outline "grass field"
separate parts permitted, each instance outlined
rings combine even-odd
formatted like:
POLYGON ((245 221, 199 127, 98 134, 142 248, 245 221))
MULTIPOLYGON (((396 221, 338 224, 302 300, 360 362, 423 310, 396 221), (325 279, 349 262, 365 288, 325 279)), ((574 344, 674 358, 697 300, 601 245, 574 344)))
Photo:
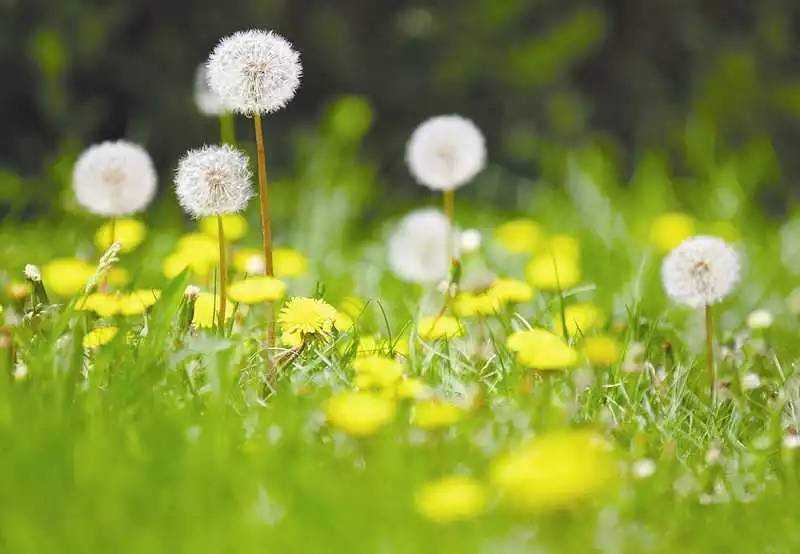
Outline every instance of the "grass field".
MULTIPOLYGON (((184 295, 190 283, 211 294, 217 287, 214 233, 182 217, 170 189, 139 219, 147 229, 130 231, 142 241, 102 270, 94 291, 160 291, 131 313, 86 306, 85 286, 109 244, 94 240, 102 219, 80 213, 67 185, 69 169, 54 170, 62 207, 35 218, 10 215, 0 223, 0 273, 4 324, 0 337, 0 552, 567 552, 797 552, 800 548, 799 425, 797 223, 768 216, 757 201, 765 163, 757 148, 705 161, 705 175, 675 177, 657 157, 643 156, 630 180, 621 178, 609 154, 596 146, 548 154, 541 180, 529 181, 492 165, 457 196, 456 219, 460 227, 480 230, 481 244, 462 253, 461 296, 449 303, 444 319, 456 327, 438 336, 423 324, 446 304, 440 287, 404 283, 390 271, 386 245, 400 217, 421 203, 408 193, 395 196, 392 188, 411 189, 413 181, 390 183, 360 155, 360 143, 370 124, 369 105, 350 97, 336 104, 321 125, 297 140, 297 167, 278 168, 272 186, 275 242, 286 250, 282 277, 288 292, 272 306, 232 302, 235 313, 224 330, 201 326, 201 308, 184 295), (718 235, 732 243, 743 259, 742 278, 733 293, 715 308, 714 332, 718 377, 714 400, 709 393, 702 312, 671 304, 662 287, 660 269, 664 254, 692 234, 718 235), (335 325, 296 344, 279 322, 275 346, 266 346, 266 322, 292 297, 317 297, 338 310, 335 325), (529 298, 480 305, 480 290, 498 276, 533 285, 529 298), (527 327, 547 330, 549 339, 531 352, 536 362, 527 364, 507 339, 527 327), (27 263, 40 267, 48 300, 22 272, 27 263), (569 260, 553 287, 550 260, 569 260), (270 367, 279 374, 274 383, 266 382, 270 367)), ((260 247, 258 202, 252 201, 228 247, 231 259, 260 247)), ((439 195, 418 195, 424 205, 439 206, 439 195)), ((237 265, 228 276, 236 282, 247 272, 237 265)), ((161 189, 168 189, 170 168, 163 168, 161 189)))

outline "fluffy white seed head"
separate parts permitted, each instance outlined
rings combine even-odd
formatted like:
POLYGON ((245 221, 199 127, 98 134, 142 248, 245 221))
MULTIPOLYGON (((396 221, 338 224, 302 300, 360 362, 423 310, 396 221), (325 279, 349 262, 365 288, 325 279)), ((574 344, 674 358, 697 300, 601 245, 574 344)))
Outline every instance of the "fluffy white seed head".
POLYGON ((180 161, 175 176, 175 188, 179 203, 190 216, 196 218, 243 211, 252 195, 251 178, 252 174, 248 166, 248 159, 242 152, 228 145, 221 146, 208 146, 188 151, 180 161))
POLYGON ((108 217, 128 215, 143 210, 150 202, 156 193, 157 177, 153 163, 148 153, 141 146, 122 140, 104 142, 87 148, 78 159, 73 170, 73 188, 79 203, 92 213, 108 217))
POLYGON ((208 82, 210 89, 220 98, 227 109, 246 115, 257 113, 270 113, 281 109, 293 98, 300 83, 302 68, 298 54, 287 40, 271 31, 250 30, 238 32, 222 39, 212 52, 207 62, 208 82))
POLYGON ((484 167, 486 158, 485 142, 482 133, 472 121, 457 115, 446 115, 431 118, 422 123, 412 134, 406 149, 406 159, 410 172, 419 183, 433 190, 451 190, 465 185, 484 167))
POLYGON ((446 216, 438 210, 429 208, 415 211, 407 215, 401 220, 389 241, 389 261, 392 271, 404 281, 418 283, 435 283, 445 278, 448 274, 450 262, 447 250, 448 246, 448 237, 451 232, 451 228, 446 216))
POLYGON ((41 282, 42 278, 40 269, 36 266, 32 264, 27 264, 24 269, 24 275, 26 279, 34 283, 41 282))
POLYGON ((696 236, 686 240, 673 250, 664 260, 662 266, 662 278, 664 287, 667 293, 674 301, 695 308, 718 303, 733 290, 739 279, 740 271, 739 255, 731 246, 719 238, 707 236, 696 236))
POLYGON ((210 87, 208 83, 208 72, 205 64, 201 64, 197 68, 195 75, 194 90, 194 101, 199 111, 206 116, 213 117, 219 116, 227 111, 221 99, 210 87))

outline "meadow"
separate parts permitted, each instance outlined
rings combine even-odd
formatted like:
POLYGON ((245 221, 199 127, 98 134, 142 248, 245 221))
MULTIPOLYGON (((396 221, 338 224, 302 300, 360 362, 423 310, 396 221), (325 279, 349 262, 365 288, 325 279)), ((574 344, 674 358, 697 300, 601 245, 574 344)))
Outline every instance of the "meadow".
MULTIPOLYGON (((695 172, 677 175, 663 156, 643 154, 626 177, 613 153, 599 143, 548 152, 536 181, 492 164, 492 144, 463 142, 472 130, 435 135, 456 159, 466 151, 463 189, 436 180, 444 169, 425 157, 441 152, 422 140, 420 162, 408 147, 409 176, 391 187, 419 187, 429 163, 435 167, 419 202, 394 201, 361 148, 375 118, 368 98, 342 96, 291 144, 297 161, 269 181, 271 236, 265 263, 263 170, 252 124, 264 116, 266 159, 277 138, 269 134, 269 113, 288 104, 295 89, 284 82, 276 106, 229 106, 219 114, 222 146, 212 168, 188 157, 156 170, 158 197, 133 209, 101 207, 107 172, 81 188, 80 158, 64 160, 53 169, 68 208, 38 218, 11 213, 0 222, 2 304, 0 348, 0 552, 516 552, 796 552, 800 547, 800 377, 797 373, 800 304, 798 220, 769 213, 758 196, 776 169, 773 151, 758 139, 723 153, 694 121, 686 124, 686 154, 695 172), (726 291, 701 303, 714 314, 676 302, 662 268, 666 257, 695 235, 721 238, 738 265, 714 277, 726 281, 726 291), (239 174, 218 176, 228 163, 242 163, 239 174), (713 379, 709 377, 708 339, 713 352, 713 379)), ((213 60, 207 82, 214 88, 213 60)))

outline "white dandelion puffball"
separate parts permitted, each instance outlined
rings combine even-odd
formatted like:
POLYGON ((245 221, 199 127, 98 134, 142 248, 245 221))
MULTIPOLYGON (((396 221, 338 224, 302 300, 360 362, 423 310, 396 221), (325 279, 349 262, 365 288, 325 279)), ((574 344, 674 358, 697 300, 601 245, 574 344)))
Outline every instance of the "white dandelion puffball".
POLYGON ((448 253, 448 241, 451 230, 450 224, 446 216, 438 210, 429 208, 415 211, 407 215, 401 220, 389 241, 389 263, 393 272, 403 281, 418 283, 435 283, 447 277, 450 265, 448 253))
POLYGON ((123 140, 104 142, 87 148, 78 159, 73 170, 73 188, 79 203, 92 213, 108 217, 128 215, 143 210, 152 200, 156 192, 157 174, 149 154, 140 146, 123 140))
POLYGON ((242 152, 228 145, 208 146, 188 151, 180 161, 175 176, 175 190, 180 205, 191 217, 198 218, 242 211, 253 194, 251 184, 252 175, 249 168, 248 159, 242 152))
POLYGON ((199 111, 203 114, 210 117, 215 117, 225 113, 227 111, 220 97, 209 87, 207 69, 205 64, 200 64, 197 68, 195 75, 194 90, 194 101, 199 111))
POLYGON ((406 149, 406 159, 410 172, 419 183, 433 190, 451 190, 464 185, 483 169, 486 159, 486 151, 484 138, 481 132, 472 121, 457 115, 436 116, 423 122, 412 134, 406 149))
POLYGON ((696 308, 717 303, 730 293, 738 282, 741 267, 739 256, 731 246, 719 238, 707 236, 696 236, 686 240, 674 249, 664 260, 662 266, 662 278, 664 287, 667 293, 674 301, 696 308))
POLYGON ((300 83, 302 68, 298 54, 287 40, 271 31, 250 30, 238 32, 221 40, 211 53, 206 66, 209 88, 220 98, 227 109, 246 115, 268 113, 281 109, 293 98, 300 83))

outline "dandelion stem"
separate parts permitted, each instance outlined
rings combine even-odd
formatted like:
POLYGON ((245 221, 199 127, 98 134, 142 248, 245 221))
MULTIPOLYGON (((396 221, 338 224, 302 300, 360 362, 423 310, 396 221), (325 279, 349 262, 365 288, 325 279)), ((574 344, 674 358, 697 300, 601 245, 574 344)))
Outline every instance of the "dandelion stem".
POLYGON ((714 361, 713 340, 713 326, 712 309, 711 305, 706 304, 705 309, 706 344, 707 356, 707 363, 710 385, 710 389, 712 404, 716 401, 716 370, 714 361))
POLYGON ((272 250, 271 223, 269 205, 267 173, 265 153, 261 117, 259 113, 253 114, 255 129, 257 147, 258 169, 259 193, 260 207, 262 223, 262 232, 264 255, 265 271, 267 276, 274 277, 272 250))
POLYGON ((443 203, 444 211, 449 223, 449 230, 447 243, 448 255, 451 259, 455 257, 455 194, 453 189, 447 189, 443 191, 443 203))
POLYGON ((227 290, 227 275, 226 248, 223 221, 221 215, 217 215, 219 250, 219 296, 220 300, 219 305, 219 329, 224 334, 226 316, 227 290))
POLYGON ((219 115, 220 133, 220 140, 222 144, 227 144, 232 146, 236 146, 235 130, 233 114, 229 112, 226 112, 219 115))

